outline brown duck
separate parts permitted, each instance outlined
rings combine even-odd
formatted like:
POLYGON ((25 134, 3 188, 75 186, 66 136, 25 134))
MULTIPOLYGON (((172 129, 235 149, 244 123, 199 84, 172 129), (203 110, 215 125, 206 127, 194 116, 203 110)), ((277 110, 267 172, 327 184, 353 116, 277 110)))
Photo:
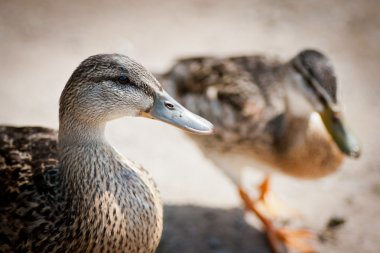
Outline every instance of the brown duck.
POLYGON ((115 54, 94 55, 82 62, 74 72, 64 88, 60 99, 58 139, 55 131, 37 127, 0 127, 0 252, 124 252, 137 253, 154 252, 159 242, 162 230, 162 205, 157 187, 147 171, 137 164, 127 159, 117 152, 106 140, 104 134, 106 122, 124 116, 145 116, 161 120, 195 133, 204 134, 212 132, 212 125, 207 121, 189 112, 168 95, 150 72, 129 57, 115 54))
MULTIPOLYGON (((237 186, 247 208, 254 212, 263 222, 273 249, 277 252, 285 252, 282 241, 290 247, 300 245, 294 238, 310 235, 299 231, 277 230, 267 216, 257 207, 259 203, 264 201, 268 188, 268 178, 262 183, 260 198, 254 202, 242 188, 241 172, 244 167, 261 167, 271 171, 278 171, 297 178, 317 178, 328 175, 338 169, 343 160, 343 156, 358 157, 360 153, 359 144, 345 125, 337 98, 337 86, 335 74, 331 63, 326 56, 316 50, 304 50, 289 61, 284 63, 261 56, 247 56, 227 58, 207 57, 190 58, 178 60, 171 70, 160 77, 165 86, 174 97, 192 111, 211 121, 215 127, 215 134, 204 138, 193 137, 206 155, 231 178, 237 186)), ((302 251, 309 251, 310 247, 305 245, 297 247, 302 251)))

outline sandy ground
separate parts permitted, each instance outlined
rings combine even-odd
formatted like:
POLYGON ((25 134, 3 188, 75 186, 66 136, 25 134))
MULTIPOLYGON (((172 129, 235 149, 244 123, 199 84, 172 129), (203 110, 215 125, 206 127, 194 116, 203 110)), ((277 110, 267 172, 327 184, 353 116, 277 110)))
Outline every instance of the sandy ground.
MULTIPOLYGON (((94 53, 117 52, 133 56, 153 71, 162 71, 167 69, 176 57, 201 54, 228 55, 260 53, 286 59, 305 47, 317 48, 329 55, 335 66, 339 81, 339 93, 348 121, 363 143, 363 155, 359 161, 347 160, 341 170, 328 178, 316 181, 300 181, 277 175, 272 186, 283 200, 303 214, 295 225, 313 229, 319 234, 326 234, 325 227, 329 220, 334 217, 345 219, 345 223, 329 232, 317 246, 320 252, 379 252, 380 244, 380 174, 378 150, 379 146, 377 135, 380 128, 379 114, 380 24, 380 2, 374 1, 241 1, 194 0, 142 1, 19 1, 1 0, 0 5, 0 124, 58 126, 57 115, 59 94, 73 69, 86 57, 94 53)), ((268 252, 265 239, 259 227, 248 226, 240 209, 240 202, 233 186, 200 152, 192 142, 180 131, 160 123, 143 119, 123 119, 111 123, 108 128, 109 139, 118 147, 120 151, 149 169, 158 183, 166 204, 165 229, 159 252, 268 252)), ((258 182, 262 175, 258 172, 250 172, 246 177, 253 182, 258 182)))

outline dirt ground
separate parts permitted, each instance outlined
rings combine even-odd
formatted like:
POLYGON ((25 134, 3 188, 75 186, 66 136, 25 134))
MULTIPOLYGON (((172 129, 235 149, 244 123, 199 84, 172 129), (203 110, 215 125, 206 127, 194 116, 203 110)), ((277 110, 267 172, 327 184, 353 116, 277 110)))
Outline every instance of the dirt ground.
MULTIPOLYGON (((58 98, 63 87, 74 68, 87 56, 98 53, 115 52, 131 55, 154 72, 165 71, 176 57, 195 55, 215 55, 260 54, 287 59, 303 48, 316 48, 326 53, 333 61, 339 81, 339 97, 343 104, 347 121, 363 143, 363 154, 359 161, 347 160, 340 171, 329 177, 315 181, 300 181, 279 175, 274 178, 273 188, 283 201, 300 212, 303 217, 290 220, 291 226, 311 228, 320 236, 317 247, 319 252, 376 253, 380 251, 380 165, 378 133, 380 128, 380 87, 379 83, 380 57, 380 1, 300 1, 228 0, 108 1, 50 1, 46 0, 24 1, 1 0, 0 5, 0 124, 57 126, 58 98), (342 225, 326 227, 331 220, 342 225)), ((160 188, 165 202, 165 229, 159 252, 208 252, 212 253, 243 252, 269 252, 265 238, 259 226, 248 225, 235 188, 181 131, 157 122, 141 119, 123 119, 110 123, 107 133, 111 142, 125 155, 142 164, 152 173, 160 188)), ((263 174, 253 170, 245 175, 251 185, 258 182, 263 174)))

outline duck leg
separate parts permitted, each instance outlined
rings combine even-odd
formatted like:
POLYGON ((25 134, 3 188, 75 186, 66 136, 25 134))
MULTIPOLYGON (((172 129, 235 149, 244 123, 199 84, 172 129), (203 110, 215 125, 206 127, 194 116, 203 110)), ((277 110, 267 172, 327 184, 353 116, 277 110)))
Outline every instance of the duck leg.
POLYGON ((294 209, 287 206, 280 201, 273 192, 271 192, 270 184, 271 182, 270 177, 271 179, 270 174, 267 174, 264 179, 261 183, 258 188, 259 192, 259 196, 256 202, 260 209, 264 209, 271 217, 275 218, 282 217, 285 215, 299 216, 299 215, 298 211, 294 209))
POLYGON ((270 175, 266 175, 264 179, 261 183, 258 188, 259 190, 260 195, 259 196, 258 201, 263 203, 266 207, 267 206, 266 201, 268 194, 270 190, 270 175))
POLYGON ((288 253, 289 249, 293 249, 297 251, 303 253, 312 253, 316 251, 313 248, 307 241, 313 238, 313 234, 309 231, 305 230, 299 230, 279 229, 275 227, 271 219, 265 216, 265 214, 258 208, 257 203, 260 199, 260 197, 258 201, 253 201, 249 196, 245 190, 239 187, 239 193, 244 203, 246 208, 254 213, 260 220, 264 225, 269 243, 274 253, 288 253))

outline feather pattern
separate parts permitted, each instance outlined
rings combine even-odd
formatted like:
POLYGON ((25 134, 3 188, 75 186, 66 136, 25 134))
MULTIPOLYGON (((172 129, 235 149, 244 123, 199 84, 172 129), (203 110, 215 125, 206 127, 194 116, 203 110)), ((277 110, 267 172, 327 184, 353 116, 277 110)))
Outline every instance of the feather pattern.
POLYGON ((131 59, 121 55, 97 55, 89 58, 80 65, 69 80, 61 96, 60 107, 60 132, 40 127, 22 127, 0 126, 0 252, 110 252, 149 253, 154 252, 160 240, 162 229, 162 204, 157 187, 149 173, 139 165, 123 157, 105 140, 104 131, 106 122, 113 118, 130 115, 134 116, 140 111, 145 111, 152 106, 154 93, 163 90, 153 75, 131 59), (117 73, 129 76, 130 82, 121 84, 114 80, 117 73))
POLYGON ((0 131, 0 202, 0 252, 12 252, 16 249, 21 252, 95 252, 140 252, 153 252, 160 238, 162 222, 162 208, 159 200, 157 187, 149 175, 141 166, 129 161, 130 167, 125 168, 125 160, 112 149, 99 147, 94 148, 93 153, 88 151, 88 147, 80 147, 72 151, 81 157, 81 162, 69 159, 68 164, 73 170, 63 180, 62 170, 58 164, 57 145, 57 132, 50 129, 35 127, 26 127, 20 128, 1 126, 0 131), (86 168, 81 168, 79 164, 84 164, 86 168), (62 187, 66 183, 64 192, 62 187), (115 156, 121 159, 116 161, 115 156))
MULTIPOLYGON (((225 171, 230 172, 246 166, 257 166, 282 172, 296 177, 311 178, 323 176, 336 170, 341 163, 343 156, 321 124, 310 121, 312 112, 295 116, 290 109, 290 104, 295 103, 297 99, 290 96, 289 84, 296 74, 291 64, 262 56, 254 55, 228 58, 204 57, 181 59, 166 73, 158 77, 162 84, 177 99, 192 111, 211 121, 215 128, 215 134, 204 138, 192 137, 199 145, 206 155, 225 171)), ((310 60, 308 65, 311 69, 313 64, 320 66, 316 71, 323 74, 321 64, 310 60)), ((333 96, 336 88, 330 87, 333 96)), ((305 56, 316 56, 310 53, 305 56)), ((329 82, 331 86, 336 84, 329 82)))

